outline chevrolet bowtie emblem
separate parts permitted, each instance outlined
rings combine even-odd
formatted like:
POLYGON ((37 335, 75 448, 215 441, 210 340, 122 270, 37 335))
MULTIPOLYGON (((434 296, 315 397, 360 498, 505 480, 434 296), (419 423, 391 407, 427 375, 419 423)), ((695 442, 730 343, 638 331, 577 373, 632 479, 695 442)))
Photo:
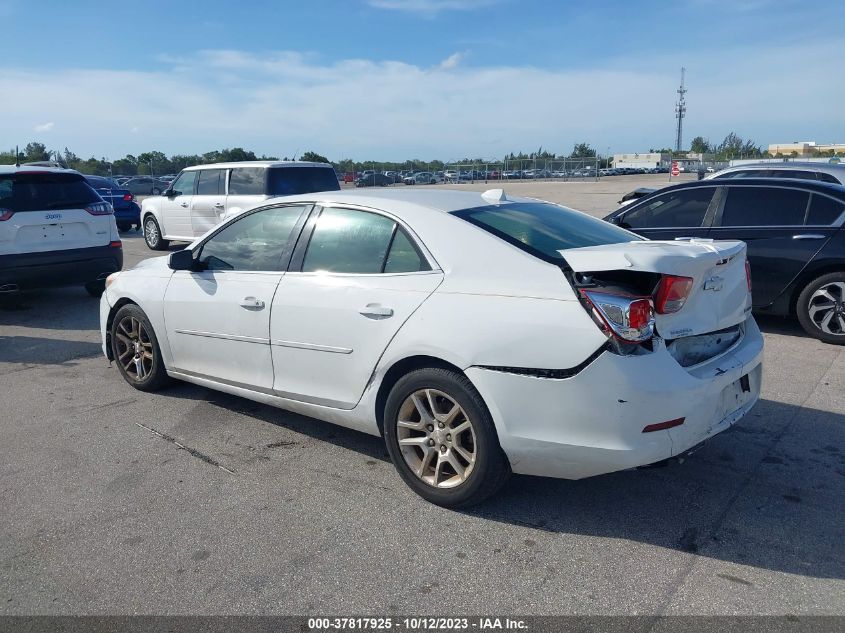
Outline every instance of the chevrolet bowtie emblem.
POLYGON ((722 289, 724 280, 722 277, 714 275, 705 281, 704 285, 704 289, 707 290, 719 291, 722 289))

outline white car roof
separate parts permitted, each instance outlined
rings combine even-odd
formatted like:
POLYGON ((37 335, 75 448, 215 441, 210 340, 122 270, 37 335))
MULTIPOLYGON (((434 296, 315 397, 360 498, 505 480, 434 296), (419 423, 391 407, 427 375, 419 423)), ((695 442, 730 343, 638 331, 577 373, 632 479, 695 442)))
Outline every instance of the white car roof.
POLYGON ((332 165, 328 163, 301 161, 286 161, 260 160, 258 161, 250 161, 228 162, 204 164, 187 167, 183 171, 188 171, 217 168, 258 167, 262 168, 279 167, 320 167, 333 169, 332 165))
POLYGON ((79 173, 78 171, 71 169, 58 168, 23 164, 19 166, 13 165, 0 165, 0 174, 6 174, 22 172, 35 172, 58 173, 71 173, 75 174, 79 173))

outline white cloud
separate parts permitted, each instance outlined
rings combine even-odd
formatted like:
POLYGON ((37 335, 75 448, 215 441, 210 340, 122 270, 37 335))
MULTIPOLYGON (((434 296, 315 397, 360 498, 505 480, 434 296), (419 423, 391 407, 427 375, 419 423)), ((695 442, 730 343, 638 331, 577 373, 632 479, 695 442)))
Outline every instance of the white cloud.
POLYGON ((393 10, 432 16, 444 11, 456 10, 467 11, 482 8, 501 3, 504 0, 367 0, 367 4, 375 8, 393 10))
MULTIPOLYGON (((603 68, 543 69, 530 66, 461 66, 456 58, 445 67, 356 59, 325 63, 310 55, 284 51, 259 55, 229 50, 215 50, 170 60, 171 66, 157 71, 133 71, 53 69, 34 71, 0 68, 0 93, 16 97, 4 102, 0 138, 19 138, 22 122, 54 118, 56 101, 62 102, 62 124, 50 134, 57 146, 68 147, 80 155, 117 156, 157 149, 169 154, 202 152, 224 147, 242 146, 257 152, 283 156, 310 148, 332 158, 378 159, 491 157, 542 146, 556 152, 569 152, 574 142, 587 141, 600 150, 640 151, 673 144, 677 71, 657 51, 653 59, 625 59, 603 68)), ((690 51, 687 64, 688 113, 685 125, 687 139, 699 134, 716 141, 732 130, 761 144, 803 138, 833 141, 842 128, 836 104, 845 101, 845 82, 830 80, 838 74, 838 42, 818 42, 768 50, 690 51)))
POLYGON ((52 130, 54 126, 54 122, 47 122, 45 123, 36 125, 33 129, 35 132, 42 133, 48 132, 52 130))
POLYGON ((463 58, 465 54, 457 52, 444 59, 440 64, 440 68, 445 70, 454 69, 459 65, 463 58))

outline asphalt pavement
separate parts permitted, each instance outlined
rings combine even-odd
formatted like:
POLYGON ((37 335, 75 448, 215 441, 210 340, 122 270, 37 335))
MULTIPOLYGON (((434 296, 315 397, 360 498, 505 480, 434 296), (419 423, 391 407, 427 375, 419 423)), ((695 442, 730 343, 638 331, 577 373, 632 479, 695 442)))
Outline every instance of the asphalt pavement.
MULTIPOLYGON (((845 614, 845 350, 806 337, 796 322, 759 318, 767 342, 762 399, 749 416, 682 463, 574 481, 515 476, 500 495, 468 511, 449 511, 425 503, 404 486, 389 461, 382 440, 186 383, 153 395, 134 391, 100 353, 97 304, 80 287, 30 292, 0 312, 0 614, 639 614, 845 614)), ((600 215, 613 209, 619 196, 632 187, 662 182, 666 175, 579 183, 506 183, 506 190, 553 199, 600 215)), ((123 235, 126 267, 152 255, 136 232, 123 235)))

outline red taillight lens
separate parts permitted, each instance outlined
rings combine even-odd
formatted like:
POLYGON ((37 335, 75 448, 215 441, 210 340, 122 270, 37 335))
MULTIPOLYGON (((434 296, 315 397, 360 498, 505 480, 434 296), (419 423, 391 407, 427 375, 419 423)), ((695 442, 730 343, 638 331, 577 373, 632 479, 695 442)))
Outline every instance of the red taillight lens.
POLYGON ((749 293, 752 291, 752 282, 750 264, 746 258, 745 265, 745 270, 746 274, 747 286, 749 293))
POLYGON ((109 245, 110 247, 115 248, 122 248, 122 242, 119 240, 115 241, 111 241, 109 245))
POLYGON ((655 311, 659 314, 669 314, 677 312, 682 309, 692 289, 694 280, 688 277, 669 275, 662 275, 655 297, 655 311))
POLYGON ((582 295, 592 309, 592 313, 599 325, 608 335, 614 336, 626 342, 641 343, 653 337, 654 319, 652 306, 649 298, 613 294, 591 290, 582 290, 582 295))
POLYGON ((134 196, 130 194, 124 194, 123 196, 123 200, 128 202, 133 200, 134 198, 134 196))
POLYGON ((93 203, 86 207, 85 209, 89 214, 97 216, 106 215, 113 215, 113 208, 110 203, 104 202, 96 202, 98 203, 93 203))
POLYGON ((14 214, 14 212, 8 209, 6 209, 0 208, 0 221, 5 221, 10 219, 14 214))

